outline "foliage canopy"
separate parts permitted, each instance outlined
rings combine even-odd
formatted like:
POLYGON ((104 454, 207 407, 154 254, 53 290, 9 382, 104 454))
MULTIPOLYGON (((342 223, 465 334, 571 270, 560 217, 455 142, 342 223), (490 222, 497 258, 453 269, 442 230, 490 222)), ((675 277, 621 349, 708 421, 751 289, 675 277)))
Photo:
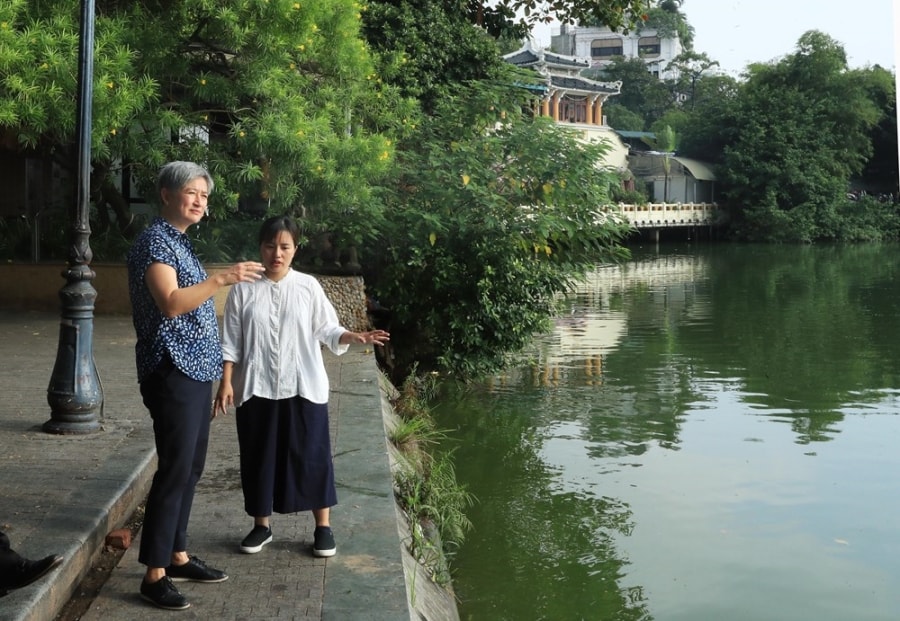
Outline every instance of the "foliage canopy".
MULTIPOLYGON (((731 233, 738 238, 762 241, 871 240, 899 237, 890 201, 851 201, 849 192, 863 190, 887 196, 898 193, 896 110, 896 83, 893 75, 879 66, 850 70, 844 48, 827 34, 811 30, 800 37, 793 52, 776 61, 750 65, 739 79, 716 72, 717 61, 688 49, 667 66, 676 77, 660 80, 649 73, 641 59, 616 60, 603 69, 603 77, 623 81, 622 91, 604 111, 615 128, 659 132, 670 126, 678 136, 677 154, 713 163, 717 174, 717 198, 731 213, 731 233)), ((651 12, 647 27, 660 24, 654 21, 659 6, 651 12)))
POLYGON ((544 329, 555 312, 556 297, 598 260, 624 256, 618 244, 627 228, 604 219, 601 206, 606 204, 613 177, 595 168, 604 146, 582 144, 565 130, 542 118, 532 119, 525 104, 530 95, 511 78, 500 83, 460 86, 453 98, 442 101, 435 114, 426 120, 417 144, 403 144, 398 153, 402 173, 392 193, 392 222, 376 267, 380 275, 374 285, 380 301, 391 308, 399 336, 398 348, 427 367, 440 367, 468 377, 502 368, 507 353, 520 350, 536 331, 544 329))
MULTIPOLYGON (((370 189, 389 169, 395 138, 409 130, 403 122, 415 112, 415 104, 379 81, 369 49, 359 36, 359 6, 351 0, 235 0, 225 3, 203 0, 143 0, 135 2, 100 0, 97 4, 92 146, 93 168, 92 183, 97 209, 111 208, 124 233, 132 221, 128 196, 122 195, 122 180, 133 178, 143 196, 152 197, 152 181, 163 162, 182 159, 204 162, 218 181, 210 209, 220 219, 239 207, 296 214, 310 229, 335 228, 338 221, 349 237, 359 240, 372 232, 359 224, 378 217, 381 208, 370 189)), ((36 3, 14 0, 0 5, 0 128, 6 145, 70 170, 75 116, 73 99, 79 14, 77 1, 36 3)))
POLYGON ((848 70, 843 48, 827 35, 811 30, 801 37, 795 53, 774 64, 754 66, 739 90, 733 116, 727 120, 733 139, 723 150, 722 179, 743 236, 754 239, 774 239, 807 241, 841 238, 841 221, 836 208, 846 197, 852 176, 860 174, 872 153, 870 132, 880 120, 882 112, 859 86, 863 73, 848 70))

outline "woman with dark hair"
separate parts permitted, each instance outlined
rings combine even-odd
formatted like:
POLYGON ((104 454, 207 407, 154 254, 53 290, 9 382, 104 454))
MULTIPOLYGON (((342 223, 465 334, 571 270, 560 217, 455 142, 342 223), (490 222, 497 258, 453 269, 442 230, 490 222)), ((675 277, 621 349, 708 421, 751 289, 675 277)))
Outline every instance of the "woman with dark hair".
POLYGON ((142 530, 139 561, 147 567, 140 589, 142 597, 162 609, 181 610, 191 606, 171 581, 223 582, 228 576, 186 552, 187 526, 197 483, 204 469, 209 436, 212 383, 222 375, 222 356, 213 296, 221 287, 260 279, 263 266, 257 262, 242 262, 209 277, 195 254, 186 232, 189 227, 200 222, 207 210, 207 200, 215 184, 206 169, 192 162, 176 161, 165 165, 159 172, 157 184, 161 206, 160 215, 137 237, 128 255, 128 279, 134 326, 137 335, 136 352, 137 374, 143 401, 152 418, 158 463, 148 496, 142 530))
POLYGON ((313 555, 321 557, 334 556, 336 548, 330 524, 330 507, 337 503, 328 422, 329 383, 321 352, 323 344, 336 354, 343 354, 351 343, 384 345, 390 335, 382 330, 351 332, 339 324, 337 314, 319 282, 312 276, 291 269, 297 247, 300 229, 291 217, 279 216, 265 220, 258 235, 265 277, 256 282, 237 285, 228 292, 223 323, 224 372, 214 403, 214 412, 225 412, 228 407, 235 405, 245 512, 254 518, 254 527, 239 546, 244 553, 258 553, 272 538, 270 514, 311 511, 315 521, 313 555))

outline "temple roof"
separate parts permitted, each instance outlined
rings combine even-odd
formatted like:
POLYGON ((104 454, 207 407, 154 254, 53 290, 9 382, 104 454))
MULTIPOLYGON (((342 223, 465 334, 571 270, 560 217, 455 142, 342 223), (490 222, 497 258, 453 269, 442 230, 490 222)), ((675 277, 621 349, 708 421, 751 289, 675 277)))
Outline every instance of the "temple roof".
POLYGON ((564 68, 569 70, 574 69, 582 69, 590 67, 590 63, 587 59, 572 56, 568 56, 557 54, 545 49, 534 50, 529 44, 521 49, 503 57, 506 61, 517 66, 527 67, 542 66, 546 66, 564 68))
POLYGON ((516 66, 529 66, 538 62, 539 61, 539 57, 535 51, 526 47, 512 53, 504 55, 504 60, 516 66))
POLYGON ((564 76, 559 76, 551 75, 550 79, 552 87, 568 90, 594 92, 613 94, 619 94, 620 90, 621 82, 610 83, 602 82, 597 82, 585 78, 564 76))
POLYGON ((515 66, 532 69, 545 78, 551 88, 592 93, 604 93, 608 95, 620 94, 621 82, 599 82, 580 76, 582 70, 590 68, 590 59, 558 54, 545 49, 535 49, 529 40, 520 50, 503 56, 504 60, 515 66))

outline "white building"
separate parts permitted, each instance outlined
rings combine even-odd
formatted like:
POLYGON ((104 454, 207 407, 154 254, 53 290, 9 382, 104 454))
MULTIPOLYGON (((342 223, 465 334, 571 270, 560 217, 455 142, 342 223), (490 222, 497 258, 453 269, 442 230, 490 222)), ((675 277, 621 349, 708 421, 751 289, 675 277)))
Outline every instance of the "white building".
POLYGON ((618 58, 642 59, 650 72, 660 79, 665 79, 677 77, 667 68, 670 62, 684 50, 679 38, 659 38, 655 29, 647 28, 624 34, 613 31, 607 27, 588 27, 564 25, 560 27, 560 33, 551 37, 551 49, 560 54, 589 58, 591 67, 602 68, 618 58))

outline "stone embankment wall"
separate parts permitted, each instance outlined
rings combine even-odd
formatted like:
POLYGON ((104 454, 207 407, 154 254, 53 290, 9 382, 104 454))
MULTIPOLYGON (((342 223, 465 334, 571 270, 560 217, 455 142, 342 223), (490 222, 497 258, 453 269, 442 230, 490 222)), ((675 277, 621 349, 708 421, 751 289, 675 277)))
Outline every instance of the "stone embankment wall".
MULTIPOLYGON (((65 264, 2 264, 0 268, 0 310, 57 312, 61 310, 60 291, 67 283, 62 274, 66 269, 65 264)), ((366 299, 364 282, 362 276, 316 276, 337 311, 341 325, 352 331, 368 330, 369 322, 366 312, 366 299)), ((122 264, 100 264, 92 266, 96 275, 91 283, 97 293, 94 312, 99 315, 131 315, 131 310, 127 285, 127 267, 122 264)), ((223 314, 228 288, 222 288, 215 297, 216 308, 219 315, 223 314)), ((212 274, 227 267, 220 265, 205 266, 208 273, 212 274)))
POLYGON ((367 313, 367 300, 363 278, 359 276, 316 276, 328 297, 336 309, 341 325, 350 330, 356 332, 368 330, 370 324, 367 313))

